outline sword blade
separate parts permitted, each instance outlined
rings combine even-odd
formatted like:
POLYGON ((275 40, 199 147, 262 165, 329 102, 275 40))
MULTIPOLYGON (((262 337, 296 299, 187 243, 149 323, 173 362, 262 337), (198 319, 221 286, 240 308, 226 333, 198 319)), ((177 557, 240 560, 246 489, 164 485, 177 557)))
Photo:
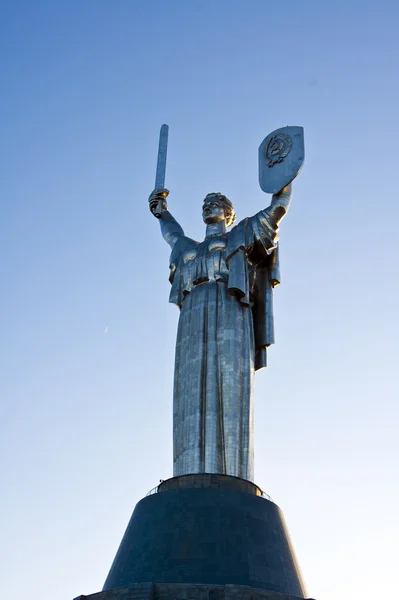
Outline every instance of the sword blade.
POLYGON ((168 125, 164 124, 161 126, 160 133, 157 164, 155 183, 155 190, 162 190, 165 186, 165 181, 166 165, 167 153, 168 135, 169 129, 168 125))

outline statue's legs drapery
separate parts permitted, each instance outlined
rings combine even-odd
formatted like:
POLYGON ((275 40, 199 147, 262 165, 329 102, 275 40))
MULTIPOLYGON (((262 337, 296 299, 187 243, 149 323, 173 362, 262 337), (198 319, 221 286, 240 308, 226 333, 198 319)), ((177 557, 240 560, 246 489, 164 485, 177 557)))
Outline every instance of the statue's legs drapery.
POLYGON ((227 474, 253 480, 253 394, 254 372, 254 348, 252 312, 249 308, 244 307, 229 293, 226 284, 210 281, 196 286, 185 299, 181 311, 177 336, 174 387, 174 476, 202 472, 227 474))

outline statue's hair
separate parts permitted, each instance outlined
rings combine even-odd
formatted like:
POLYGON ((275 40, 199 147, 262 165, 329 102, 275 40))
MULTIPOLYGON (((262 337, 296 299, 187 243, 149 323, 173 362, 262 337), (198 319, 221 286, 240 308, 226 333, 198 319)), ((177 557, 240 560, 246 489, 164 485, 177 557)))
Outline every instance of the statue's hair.
POLYGON ((205 201, 206 200, 213 197, 216 198, 222 202, 225 210, 226 226, 229 227, 235 222, 236 216, 232 202, 224 195, 219 192, 214 192, 209 194, 205 197, 205 201))

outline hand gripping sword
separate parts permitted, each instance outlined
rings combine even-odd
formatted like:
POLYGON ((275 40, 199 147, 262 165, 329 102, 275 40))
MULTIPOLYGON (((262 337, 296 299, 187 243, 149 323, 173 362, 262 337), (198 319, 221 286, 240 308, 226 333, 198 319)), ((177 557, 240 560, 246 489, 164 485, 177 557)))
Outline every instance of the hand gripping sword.
MULTIPOLYGON (((165 180, 166 166, 167 152, 168 136, 169 128, 167 124, 162 124, 160 131, 157 165, 155 181, 155 191, 159 190, 163 190, 165 187, 165 180)), ((162 201, 159 201, 157 206, 154 212, 154 216, 160 219, 162 212, 162 201)), ((165 199, 167 196, 166 191, 163 195, 165 199)))

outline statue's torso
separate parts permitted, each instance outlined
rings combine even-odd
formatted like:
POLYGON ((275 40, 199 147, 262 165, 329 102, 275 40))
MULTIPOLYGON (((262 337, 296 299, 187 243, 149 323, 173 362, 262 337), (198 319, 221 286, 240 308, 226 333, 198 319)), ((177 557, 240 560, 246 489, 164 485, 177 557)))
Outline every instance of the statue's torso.
POLYGON ((227 283, 228 277, 228 269, 226 263, 227 234, 206 238, 203 242, 190 245, 182 250, 182 257, 185 271, 193 286, 195 286, 206 281, 222 281, 227 283))

